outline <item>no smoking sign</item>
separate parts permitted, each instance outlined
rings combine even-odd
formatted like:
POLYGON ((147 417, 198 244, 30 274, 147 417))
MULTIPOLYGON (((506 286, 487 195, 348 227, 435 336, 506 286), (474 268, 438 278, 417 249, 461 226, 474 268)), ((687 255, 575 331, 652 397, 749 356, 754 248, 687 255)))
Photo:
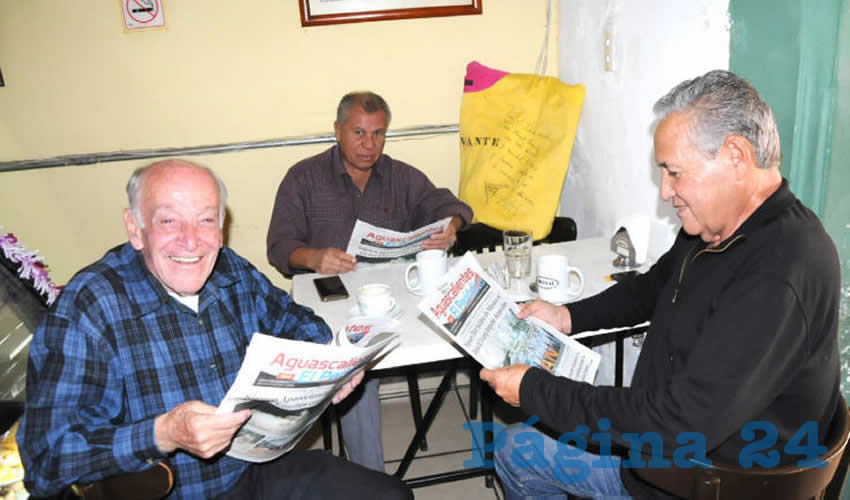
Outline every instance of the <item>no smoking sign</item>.
POLYGON ((120 0, 122 6, 125 28, 129 30, 164 27, 165 26, 164 9, 162 4, 163 0, 120 0))

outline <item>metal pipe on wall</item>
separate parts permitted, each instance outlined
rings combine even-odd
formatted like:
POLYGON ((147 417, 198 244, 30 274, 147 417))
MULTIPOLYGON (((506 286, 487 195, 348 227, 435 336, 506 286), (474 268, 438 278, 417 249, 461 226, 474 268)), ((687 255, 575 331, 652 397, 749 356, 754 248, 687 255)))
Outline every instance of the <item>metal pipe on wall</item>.
MULTIPOLYGON (((331 134, 322 134, 256 141, 212 145, 110 152, 59 156, 41 159, 0 162, 0 172, 5 172, 67 166, 77 166, 101 163, 165 157, 227 153, 259 149, 335 142, 335 136, 331 134)), ((386 135, 389 139, 397 138, 452 134, 459 131, 458 124, 432 125, 411 127, 388 131, 386 135)))

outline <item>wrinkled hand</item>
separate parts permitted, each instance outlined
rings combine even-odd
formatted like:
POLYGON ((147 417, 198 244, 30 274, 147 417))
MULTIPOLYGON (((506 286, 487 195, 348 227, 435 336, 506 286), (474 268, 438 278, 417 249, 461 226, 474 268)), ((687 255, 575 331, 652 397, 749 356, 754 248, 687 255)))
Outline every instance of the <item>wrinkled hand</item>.
POLYGON ((354 270, 356 266, 356 258, 340 249, 336 248, 327 248, 314 251, 312 258, 311 268, 318 273, 332 275, 348 272, 354 270))
POLYGON ((431 237, 423 242, 423 249, 438 249, 447 250, 455 244, 457 237, 457 229, 463 226, 463 221, 459 216, 454 216, 444 232, 432 234, 431 237))
POLYGON ((520 310, 517 316, 520 318, 525 318, 529 316, 533 316, 553 326, 560 331, 566 334, 570 333, 572 329, 570 311, 564 306, 556 306, 547 302, 538 299, 521 305, 520 310))
POLYGON ((519 407, 520 403, 520 384, 525 374, 530 367, 524 364, 516 364, 511 366, 495 369, 482 369, 480 372, 480 378, 488 383, 493 389, 504 401, 513 406, 519 407))
POLYGON ((342 387, 334 396, 332 400, 333 404, 337 404, 346 398, 359 384, 362 380, 364 376, 364 371, 362 370, 357 374, 342 387))
POLYGON ((230 414, 215 414, 216 408, 200 401, 189 401, 176 406, 170 411, 156 418, 154 426, 156 444, 162 452, 169 453, 177 449, 181 449, 201 458, 210 458, 226 448, 230 443, 235 433, 251 415, 251 411, 246 409, 230 414))

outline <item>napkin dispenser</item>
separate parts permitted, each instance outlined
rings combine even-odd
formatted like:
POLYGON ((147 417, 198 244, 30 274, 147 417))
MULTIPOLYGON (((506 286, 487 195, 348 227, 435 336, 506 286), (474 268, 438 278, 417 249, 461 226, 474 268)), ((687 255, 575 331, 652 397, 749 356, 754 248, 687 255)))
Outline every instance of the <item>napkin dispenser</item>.
POLYGON ((629 237, 628 232, 625 227, 620 227, 611 240, 611 250, 617 255, 613 261, 613 266, 627 268, 636 266, 635 255, 635 249, 629 237))
POLYGON ((644 263, 646 259, 649 235, 649 219, 644 216, 630 216, 617 225, 618 229, 611 240, 611 249, 617 256, 613 262, 613 266, 624 268, 638 267, 644 263))

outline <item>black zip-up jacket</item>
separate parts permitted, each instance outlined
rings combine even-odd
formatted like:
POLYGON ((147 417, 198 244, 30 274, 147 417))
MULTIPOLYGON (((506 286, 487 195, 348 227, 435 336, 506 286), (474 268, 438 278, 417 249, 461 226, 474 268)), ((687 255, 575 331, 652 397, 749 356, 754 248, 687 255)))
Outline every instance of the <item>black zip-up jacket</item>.
MULTIPOLYGON (((837 342, 840 288, 840 265, 835 247, 816 216, 793 195, 785 182, 725 241, 711 249, 699 238, 680 231, 673 246, 647 273, 569 306, 574 332, 635 324, 648 320, 652 321, 629 388, 597 387, 553 376, 537 368, 525 374, 520 387, 521 408, 558 432, 573 431, 577 425, 588 425, 592 432, 603 432, 597 427, 600 418, 609 418, 613 443, 628 446, 623 433, 657 432, 663 439, 665 456, 671 457, 679 432, 699 432, 705 436, 709 459, 739 465, 739 453, 748 443, 741 435, 742 426, 751 421, 768 421, 776 427, 779 437, 772 449, 779 451, 782 465, 805 458, 785 453, 784 446, 806 421, 817 421, 820 445, 839 400, 839 354, 837 342)), ((620 471, 625 486, 635 497, 666 497, 625 468, 620 471)))

